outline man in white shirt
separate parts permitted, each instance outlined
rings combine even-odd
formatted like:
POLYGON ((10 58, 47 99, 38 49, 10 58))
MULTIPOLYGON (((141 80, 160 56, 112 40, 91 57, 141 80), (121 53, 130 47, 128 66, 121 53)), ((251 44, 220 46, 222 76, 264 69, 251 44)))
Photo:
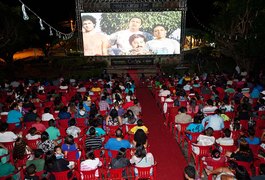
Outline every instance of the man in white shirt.
POLYGON ((50 113, 50 109, 51 108, 47 107, 44 109, 44 113, 42 115, 42 121, 49 121, 50 119, 54 119, 54 116, 50 113))
POLYGON ((230 129, 226 128, 224 131, 225 138, 224 136, 223 138, 221 137, 216 140, 216 143, 224 146, 230 146, 234 145, 234 141, 231 137, 231 133, 230 129))
MULTIPOLYGON (((205 135, 201 134, 197 139, 197 145, 205 146, 209 146, 214 144, 215 142, 215 137, 213 135, 213 128, 210 127, 205 130, 205 135)), ((199 154, 200 151, 198 150, 200 150, 199 147, 193 146, 192 145, 192 149, 195 154, 199 154)))
POLYGON ((8 127, 8 124, 6 123, 2 123, 2 125, 0 127, 0 143, 3 142, 12 142, 14 141, 19 137, 11 131, 7 131, 8 127))

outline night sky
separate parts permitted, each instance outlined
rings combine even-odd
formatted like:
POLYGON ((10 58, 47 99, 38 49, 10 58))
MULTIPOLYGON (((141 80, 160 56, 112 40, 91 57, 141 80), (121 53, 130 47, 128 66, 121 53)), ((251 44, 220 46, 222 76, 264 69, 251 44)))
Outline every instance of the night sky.
MULTIPOLYGON (((31 0, 23 0, 21 1, 30 8, 44 20, 48 21, 47 22, 52 24, 57 22, 72 19, 76 18, 75 17, 75 0, 39 0, 35 1, 31 0)), ((208 24, 214 11, 211 5, 213 1, 211 0, 205 0, 201 1, 193 0, 188 0, 188 7, 186 23, 186 27, 189 28, 201 28, 195 20, 191 12, 193 12, 198 19, 204 24, 208 24)), ((13 5, 21 5, 21 3, 17 0, 1 0, 2 2, 13 5)), ((30 13, 28 13, 29 17, 34 15, 30 13)))

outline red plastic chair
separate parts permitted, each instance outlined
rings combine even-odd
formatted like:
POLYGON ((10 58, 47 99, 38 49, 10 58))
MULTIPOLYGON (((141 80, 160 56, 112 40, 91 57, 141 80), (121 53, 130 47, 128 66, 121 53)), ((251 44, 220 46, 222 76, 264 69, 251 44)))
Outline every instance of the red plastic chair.
POLYGON ((248 121, 246 120, 240 120, 241 129, 249 130, 248 129, 248 121))
POLYGON ((108 180, 122 180, 125 178, 122 177, 122 173, 124 169, 125 168, 120 168, 116 169, 109 169, 108 176, 108 180))
POLYGON ((69 119, 61 119, 56 121, 59 123, 59 127, 62 128, 68 128, 69 124, 68 125, 69 119))
POLYGON ((217 139, 221 137, 222 137, 222 135, 223 131, 221 130, 217 131, 214 131, 213 133, 213 137, 214 135, 215 139, 217 139))
POLYGON ((200 148, 199 149, 199 154, 197 154, 192 151, 192 155, 195 161, 195 165, 198 172, 199 169, 199 173, 200 177, 201 177, 203 165, 202 166, 202 162, 201 158, 203 157, 206 157, 210 155, 210 150, 211 150, 213 146, 212 145, 206 146, 198 145, 193 143, 192 146, 200 148), (199 168, 200 166, 200 170, 199 168))
POLYGON ((96 180, 100 179, 100 177, 96 177, 96 172, 99 171, 99 168, 95 168, 97 169, 86 171, 80 171, 79 179, 90 180, 96 180))
POLYGON ((107 135, 111 137, 115 136, 115 133, 117 129, 119 129, 120 126, 118 125, 116 126, 106 125, 106 128, 105 128, 107 135))
POLYGON ((72 178, 68 178, 68 173, 72 171, 70 170, 66 170, 68 171, 56 172, 51 172, 52 176, 53 174, 56 179, 57 180, 68 180, 73 178, 71 177, 72 178))
POLYGON ((142 179, 147 179, 154 180, 158 179, 156 177, 156 168, 157 164, 156 162, 153 166, 147 167, 138 167, 134 166, 135 170, 137 169, 138 173, 136 174, 134 171, 135 179, 135 180, 142 179), (151 171, 152 173, 149 172, 151 171))
POLYGON ((41 140, 40 139, 34 140, 26 140, 28 139, 25 140, 27 145, 33 150, 38 149, 38 144, 41 140))
POLYGON ((197 139, 201 133, 193 132, 187 132, 186 130, 185 135, 187 136, 184 136, 184 141, 182 142, 182 146, 184 149, 184 142, 186 141, 188 145, 188 160, 190 161, 191 154, 192 150, 192 146, 191 148, 192 143, 196 143, 197 141, 197 139), (191 139, 189 138, 190 136, 191 138, 191 139))
POLYGON ((86 120, 85 118, 76 118, 76 126, 81 127, 87 127, 86 120))
POLYGON ((254 174, 253 174, 251 169, 253 165, 253 162, 249 162, 239 161, 234 161, 239 165, 245 167, 248 172, 250 176, 254 176, 254 174))
POLYGON ((224 155, 227 153, 225 152, 233 152, 238 148, 234 145, 230 146, 219 145, 220 147, 221 154, 224 155))
POLYGON ((255 145, 249 144, 249 148, 251 149, 254 156, 254 157, 258 157, 258 154, 261 147, 259 146, 261 145, 255 145))
POLYGON ((230 119, 230 121, 234 119, 235 117, 235 112, 233 111, 229 112, 225 112, 225 116, 226 114, 230 119))
POLYGON ((11 151, 13 150, 15 141, 11 142, 2 142, 3 145, 7 148, 9 152, 13 152, 11 151))
POLYGON ((168 109, 168 119, 166 119, 166 122, 165 122, 167 126, 169 126, 171 132, 173 125, 175 125, 175 117, 178 113, 179 107, 171 107, 169 108, 168 109))
POLYGON ((75 151, 65 151, 65 158, 69 161, 76 161, 80 158, 77 158, 77 154, 80 152, 77 150, 73 150, 75 151))
POLYGON ((175 138, 176 135, 178 135, 178 142, 181 143, 181 141, 185 141, 183 140, 184 138, 186 129, 190 123, 184 123, 186 124, 180 123, 176 123, 174 127, 173 133, 175 138), (180 128, 180 129, 177 128, 177 124, 180 128))

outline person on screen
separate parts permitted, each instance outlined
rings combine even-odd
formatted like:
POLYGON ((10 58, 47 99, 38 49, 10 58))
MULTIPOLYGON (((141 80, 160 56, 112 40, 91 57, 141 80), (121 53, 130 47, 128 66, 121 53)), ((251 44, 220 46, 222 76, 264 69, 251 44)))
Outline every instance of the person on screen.
POLYGON ((110 45, 113 48, 109 49, 112 51, 112 55, 115 55, 126 54, 126 52, 129 52, 132 48, 132 47, 129 41, 129 37, 134 34, 139 34, 144 35, 147 40, 149 40, 153 39, 153 36, 150 34, 149 33, 140 31, 143 21, 141 18, 137 17, 134 17, 129 20, 128 29, 115 32, 116 33, 111 34, 109 39, 110 45))
POLYGON ((92 17, 94 16, 87 15, 82 17, 82 26, 83 38, 84 52, 84 56, 106 55, 108 55, 108 41, 107 36, 100 32, 96 32, 95 28, 96 24, 96 18, 92 17))
POLYGON ((152 53, 146 48, 146 39, 144 35, 140 34, 134 34, 129 37, 129 42, 132 47, 132 49, 128 52, 125 54, 123 55, 147 55, 152 53))
POLYGON ((165 26, 161 25, 156 25, 153 30, 154 38, 155 36, 154 40, 148 41, 146 45, 147 45, 147 47, 152 53, 161 55, 166 54, 180 54, 180 43, 177 41, 166 37, 167 33, 165 26))

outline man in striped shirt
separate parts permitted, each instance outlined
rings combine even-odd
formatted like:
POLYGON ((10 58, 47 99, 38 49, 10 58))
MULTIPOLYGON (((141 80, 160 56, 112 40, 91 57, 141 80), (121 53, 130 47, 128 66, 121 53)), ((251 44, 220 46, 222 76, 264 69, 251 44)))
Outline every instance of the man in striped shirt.
POLYGON ((100 149, 102 146, 102 141, 100 137, 96 136, 96 132, 95 127, 90 127, 89 131, 89 135, 86 140, 85 143, 85 145, 87 149, 91 149, 95 150, 96 149, 100 149))

